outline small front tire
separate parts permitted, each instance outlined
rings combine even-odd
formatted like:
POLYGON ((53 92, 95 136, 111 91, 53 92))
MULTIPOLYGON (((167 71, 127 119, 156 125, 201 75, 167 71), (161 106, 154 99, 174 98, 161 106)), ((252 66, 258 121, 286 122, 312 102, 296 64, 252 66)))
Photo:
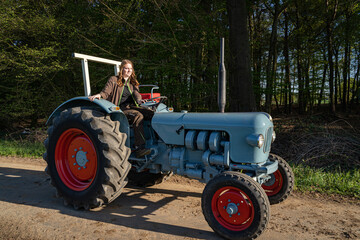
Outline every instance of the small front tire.
POLYGON ((207 183, 202 195, 202 208, 205 218, 209 225, 216 233, 225 238, 230 239, 253 239, 259 236, 265 229, 269 221, 270 215, 270 206, 269 201, 264 191, 259 184, 247 175, 237 172, 225 172, 216 176, 207 183))
POLYGON ((283 201, 290 195, 293 190, 294 184, 294 175, 288 163, 284 159, 279 156, 274 154, 270 154, 269 159, 273 161, 278 160, 278 170, 271 174, 271 179, 266 182, 267 183, 262 184, 262 187, 265 191, 268 197, 271 204, 275 204, 279 203, 283 201))

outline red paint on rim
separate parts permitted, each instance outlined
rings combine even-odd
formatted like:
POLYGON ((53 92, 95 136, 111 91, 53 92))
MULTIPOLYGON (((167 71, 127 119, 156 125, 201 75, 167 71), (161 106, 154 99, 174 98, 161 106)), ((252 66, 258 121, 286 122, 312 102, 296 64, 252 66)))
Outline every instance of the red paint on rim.
POLYGON ((87 134, 81 130, 76 128, 70 128, 62 133, 57 142, 55 150, 55 163, 58 174, 64 184, 71 189, 75 191, 82 191, 88 188, 95 179, 97 168, 97 157, 95 148, 91 140, 87 134))
POLYGON ((211 203, 212 211, 216 220, 224 227, 230 230, 235 231, 242 231, 248 228, 252 223, 254 219, 254 207, 249 197, 241 190, 235 187, 230 186, 226 186, 218 190, 214 195, 211 203), (227 207, 232 203, 236 205, 238 211, 233 214, 229 214, 227 211, 227 207))
POLYGON ((271 196, 275 195, 280 192, 281 188, 282 190, 283 182, 283 178, 279 170, 278 169, 275 173, 274 171, 272 178, 275 178, 275 180, 273 184, 271 185, 262 184, 262 187, 265 191, 267 195, 267 196, 271 196))

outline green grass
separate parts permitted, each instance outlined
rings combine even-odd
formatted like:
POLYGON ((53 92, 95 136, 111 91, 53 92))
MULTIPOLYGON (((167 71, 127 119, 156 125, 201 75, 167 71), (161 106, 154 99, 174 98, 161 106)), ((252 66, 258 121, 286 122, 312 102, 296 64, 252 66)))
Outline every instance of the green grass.
POLYGON ((43 154, 45 151, 45 149, 42 143, 38 142, 32 142, 24 140, 22 141, 15 141, 1 140, 0 138, 0 155, 3 156, 9 156, 28 157, 41 158, 43 154))
POLYGON ((292 169, 295 175, 295 183, 297 190, 305 192, 309 192, 314 191, 322 193, 331 194, 336 194, 353 197, 360 198, 360 169, 355 169, 346 171, 339 169, 326 170, 321 169, 317 169, 306 166, 300 165, 294 166, 293 164, 292 169))

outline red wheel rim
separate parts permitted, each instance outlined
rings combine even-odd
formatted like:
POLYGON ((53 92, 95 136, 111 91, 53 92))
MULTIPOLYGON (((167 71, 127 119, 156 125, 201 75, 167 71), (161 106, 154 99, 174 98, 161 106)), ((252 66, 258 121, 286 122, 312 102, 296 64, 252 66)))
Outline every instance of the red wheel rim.
POLYGON ((82 191, 89 187, 95 178, 97 169, 97 157, 95 148, 91 140, 85 132, 75 128, 71 128, 62 133, 57 142, 55 150, 55 163, 58 174, 64 184, 71 189, 75 191, 82 191))
POLYGON ((252 224, 254 217, 254 208, 253 204, 248 195, 236 187, 227 186, 217 190, 213 197, 211 204, 213 213, 216 220, 224 227, 230 230, 235 231, 242 231, 247 228, 252 224))
POLYGON ((262 187, 265 191, 267 195, 267 196, 271 196, 275 195, 282 189, 283 183, 283 178, 279 170, 278 170, 271 175, 271 179, 266 183, 262 184, 262 187))

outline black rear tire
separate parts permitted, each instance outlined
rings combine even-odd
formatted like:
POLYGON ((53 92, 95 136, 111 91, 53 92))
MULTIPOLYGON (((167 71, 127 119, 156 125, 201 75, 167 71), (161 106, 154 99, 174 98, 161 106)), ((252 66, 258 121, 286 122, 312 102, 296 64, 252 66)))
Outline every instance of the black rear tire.
POLYGON ((225 172, 216 176, 208 182, 203 192, 202 199, 202 208, 205 218, 209 225, 216 233, 225 238, 230 239, 255 239, 264 231, 269 221, 270 215, 270 203, 264 191, 259 184, 250 177, 244 174, 237 172, 225 172))
POLYGON ((51 178, 51 183, 57 190, 57 195, 63 197, 65 205, 71 205, 76 209, 83 208, 88 209, 97 207, 111 202, 119 196, 127 181, 126 177, 131 167, 128 158, 131 152, 129 148, 125 146, 127 136, 119 131, 119 122, 111 120, 109 115, 96 110, 75 107, 64 110, 59 116, 55 117, 52 123, 48 129, 48 137, 44 143, 46 150, 44 157, 48 165, 47 172, 51 178))

